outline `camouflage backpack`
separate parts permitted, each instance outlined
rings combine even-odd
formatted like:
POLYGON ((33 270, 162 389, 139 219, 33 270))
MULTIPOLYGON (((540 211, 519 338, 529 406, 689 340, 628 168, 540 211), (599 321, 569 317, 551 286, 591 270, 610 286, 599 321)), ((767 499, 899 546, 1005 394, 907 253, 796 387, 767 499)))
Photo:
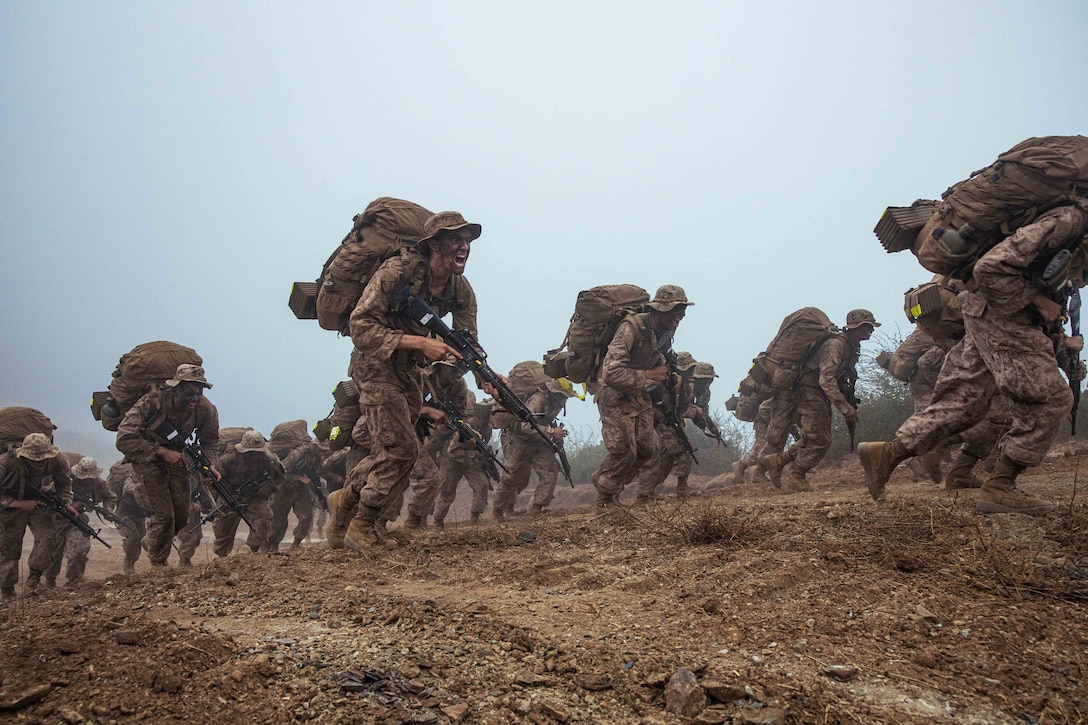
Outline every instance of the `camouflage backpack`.
POLYGON ((894 252, 910 248, 925 269, 966 281, 971 277, 974 265, 988 250, 1019 228, 1033 221, 1042 213, 1063 205, 1088 203, 1088 136, 1048 136, 1027 139, 999 156, 995 162, 946 190, 940 202, 916 202, 914 207, 919 213, 909 214, 902 208, 888 207, 874 231, 887 251, 894 252))
POLYGON ((560 347, 547 352, 544 357, 543 369, 548 376, 556 379, 564 377, 575 383, 590 382, 595 378, 603 361, 605 352, 621 321, 629 315, 644 311, 651 298, 646 290, 635 284, 598 286, 578 293, 574 311, 564 340, 560 347))
POLYGON ((824 312, 814 307, 806 307, 789 314, 783 321, 776 335, 766 349, 755 358, 749 375, 756 384, 774 390, 787 390, 795 385, 807 360, 820 344, 839 331, 824 312))
POLYGON ((92 394, 91 411, 94 418, 107 430, 116 432, 126 412, 145 394, 172 377, 180 364, 203 365, 202 357, 191 348, 170 341, 155 341, 138 345, 121 357, 114 371, 108 391, 100 391, 92 394))
POLYGON ((316 319, 323 329, 347 333, 349 317, 370 278, 387 259, 401 252, 407 243, 424 237, 424 223, 434 214, 418 204, 389 197, 381 197, 371 202, 362 213, 355 216, 352 229, 328 258, 316 283, 296 282, 293 286, 289 304, 298 319, 316 319))
POLYGON ((20 406, 0 408, 0 453, 12 450, 23 442, 24 437, 31 433, 41 433, 47 436, 52 443, 53 432, 56 428, 48 417, 36 409, 20 406))
POLYGON ((273 452, 281 459, 285 458, 292 450, 301 445, 310 443, 311 441, 306 420, 300 419, 279 424, 274 427, 269 438, 269 444, 273 452))

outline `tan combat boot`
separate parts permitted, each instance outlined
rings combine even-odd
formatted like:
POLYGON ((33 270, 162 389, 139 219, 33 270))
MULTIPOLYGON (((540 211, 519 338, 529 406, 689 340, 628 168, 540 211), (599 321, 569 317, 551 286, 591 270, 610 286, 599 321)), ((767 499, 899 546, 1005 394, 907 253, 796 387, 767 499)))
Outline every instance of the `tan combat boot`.
POLYGON ((762 465, 758 465, 752 467, 751 482, 753 484, 760 484, 769 482, 766 472, 766 470, 762 465))
POLYGON ((966 451, 961 450, 953 461, 952 465, 945 477, 944 481, 946 489, 974 489, 982 487, 983 482, 972 474, 973 469, 980 459, 966 451))
POLYGON ((744 460, 738 460, 732 464, 732 473, 726 481, 726 485, 733 485, 743 483, 744 479, 744 475, 749 466, 744 460))
POLYGON ((786 490, 796 492, 805 492, 811 490, 806 477, 807 471, 801 470, 793 466, 786 477, 784 483, 786 490))
POLYGON ((23 592, 24 596, 36 596, 39 592, 40 580, 42 575, 41 571, 30 569, 23 586, 23 592))
POLYGON ((344 544, 356 548, 372 547, 381 543, 382 539, 378 532, 376 527, 380 509, 363 504, 359 504, 357 512, 348 525, 344 540, 344 544))
POLYGON ((326 540, 331 548, 338 549, 345 547, 345 538, 351 518, 354 514, 358 499, 350 494, 352 493, 346 489, 339 489, 328 496, 328 501, 330 513, 329 520, 326 530, 326 540))
POLYGON ((478 525, 480 521, 480 513, 476 512, 471 512, 470 515, 469 523, 473 525, 478 525))
POLYGON ((615 504, 614 495, 598 490, 597 496, 594 505, 599 508, 606 508, 613 507, 615 504))
POLYGON ((424 528, 422 520, 420 516, 415 514, 409 514, 404 523, 402 528, 408 530, 415 531, 419 531, 424 528))
POLYGON ((902 443, 896 439, 889 442, 863 442, 858 445, 857 452, 865 472, 867 487, 874 501, 880 501, 884 498, 886 485, 891 473, 900 462, 913 455, 902 443))
POLYGON ((690 495, 687 476, 683 477, 677 477, 676 496, 681 499, 686 498, 690 495))
POLYGON ((943 446, 934 449, 918 457, 923 469, 930 480, 936 484, 940 484, 944 479, 941 467, 941 459, 945 449, 943 446))
POLYGON ((505 514, 503 508, 494 505, 492 514, 494 519, 496 523, 505 523, 505 514))
POLYGON ((531 504, 528 514, 531 517, 538 517, 542 515, 543 511, 543 506, 540 504, 531 504))
POLYGON ((1002 456, 998 460, 990 477, 982 486, 975 510, 984 513, 1017 513, 1038 516, 1046 515, 1055 508, 1054 504, 1041 499, 1033 498, 1016 488, 1016 477, 1026 468, 1002 456))
POLYGON ((759 459, 760 465, 765 469, 772 484, 776 488, 781 488, 781 474, 786 465, 793 460, 793 454, 787 450, 786 452, 764 456, 759 459))

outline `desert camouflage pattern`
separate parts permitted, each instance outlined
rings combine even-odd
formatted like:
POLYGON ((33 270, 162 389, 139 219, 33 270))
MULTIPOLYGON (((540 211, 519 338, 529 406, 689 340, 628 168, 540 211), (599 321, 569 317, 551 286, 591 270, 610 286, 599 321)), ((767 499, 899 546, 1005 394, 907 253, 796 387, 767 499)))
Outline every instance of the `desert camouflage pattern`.
POLYGON ((31 577, 39 578, 52 562, 57 534, 57 529, 53 513, 43 508, 30 512, 6 508, 13 500, 25 500, 33 498, 26 493, 25 484, 29 483, 42 490, 52 488, 67 502, 71 502, 71 482, 69 465, 63 456, 58 455, 46 460, 46 467, 40 472, 34 473, 26 467, 25 460, 16 456, 13 451, 0 455, 0 482, 13 474, 7 485, 0 494, 0 588, 7 590, 14 587, 18 581, 19 563, 22 553, 24 535, 27 528, 32 531, 33 545, 27 564, 31 577))
MULTIPOLYGON (((56 515, 57 532, 52 561, 44 575, 45 581, 51 585, 55 584, 64 561, 68 561, 65 571, 66 584, 71 585, 83 580, 91 547, 90 538, 77 530, 62 517, 56 515)), ((91 499, 108 511, 114 512, 116 507, 116 497, 105 480, 99 477, 89 478, 72 478, 73 496, 80 496, 91 499)), ((90 515, 85 504, 74 501, 73 505, 80 513, 80 518, 86 523, 90 523, 90 515)))
MULTIPOLYGON (((282 464, 271 452, 257 451, 242 453, 231 447, 224 454, 220 460, 222 480, 233 495, 248 479, 268 472, 271 478, 261 485, 253 497, 249 499, 245 512, 252 525, 246 543, 252 552, 271 553, 270 534, 272 523, 272 510, 271 499, 273 491, 283 483, 285 475, 282 464)), ((213 550, 218 557, 228 556, 234 548, 236 533, 242 517, 224 505, 220 512, 211 522, 214 537, 213 550)), ((223 502, 216 501, 217 506, 223 502)))
MULTIPOLYGON (((559 471, 559 465, 554 450, 526 423, 518 421, 509 428, 510 434, 503 439, 504 464, 508 470, 501 472, 493 507, 498 510, 511 510, 518 494, 528 487, 532 472, 536 470, 538 482, 532 498, 532 505, 545 507, 552 502, 559 471)), ((544 428, 551 427, 557 416, 565 407, 566 395, 537 389, 524 403, 544 428)))

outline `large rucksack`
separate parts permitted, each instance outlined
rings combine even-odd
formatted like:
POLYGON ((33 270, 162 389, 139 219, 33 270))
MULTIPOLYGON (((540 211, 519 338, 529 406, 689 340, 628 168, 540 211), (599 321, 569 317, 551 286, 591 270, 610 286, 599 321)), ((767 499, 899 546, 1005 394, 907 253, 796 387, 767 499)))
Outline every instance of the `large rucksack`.
POLYGON ((269 446, 279 459, 285 458, 292 450, 302 444, 311 442, 307 422, 302 419, 278 424, 274 427, 269 438, 269 446))
POLYGON ((571 318, 567 333, 561 346, 545 353, 543 368, 547 375, 556 379, 564 377, 573 382, 580 383, 592 381, 598 373, 606 350, 622 320, 629 315, 644 311, 651 298, 646 290, 636 285, 623 284, 598 286, 578 293, 574 313, 571 318))
POLYGON ((783 321, 777 333, 766 349, 755 358, 749 375, 757 384, 773 390, 787 390, 795 385, 807 360, 820 344, 839 331, 824 312, 814 307, 806 307, 789 314, 783 321))
POLYGON ((399 252, 403 246, 424 237, 424 222, 434 214, 418 204, 389 197, 381 197, 371 202, 362 213, 355 216, 352 229, 328 258, 316 283, 296 282, 293 286, 289 304, 298 319, 316 319, 323 329, 347 333, 350 314, 369 280, 385 260, 399 252))
POLYGON ((41 433, 47 436, 52 443, 53 432, 56 428, 48 417, 36 409, 20 406, 0 407, 0 453, 11 450, 22 443, 26 435, 33 433, 41 433))
POLYGON ((174 376, 179 365, 188 364, 199 366, 203 364, 202 357, 191 348, 170 341, 155 341, 138 345, 121 357, 113 373, 113 377, 108 390, 93 393, 91 404, 92 416, 101 422, 105 430, 116 431, 126 412, 145 394, 174 376))
POLYGON ((995 162, 946 190, 935 210, 923 218, 916 214, 901 225, 892 224, 894 216, 904 217, 904 209, 888 208, 874 230, 889 253, 910 248, 925 269, 965 280, 971 277, 974 265, 983 254, 1017 229, 1033 221, 1042 213, 1067 204, 1088 204, 1088 136, 1048 136, 1027 139, 999 156, 995 162), (914 225, 921 225, 907 246, 914 225))

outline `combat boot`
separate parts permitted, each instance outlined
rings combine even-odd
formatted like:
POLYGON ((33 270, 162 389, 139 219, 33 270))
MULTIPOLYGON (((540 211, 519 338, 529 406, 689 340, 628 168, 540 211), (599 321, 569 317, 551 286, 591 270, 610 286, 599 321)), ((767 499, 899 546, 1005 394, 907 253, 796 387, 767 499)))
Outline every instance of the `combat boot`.
POLYGON ((781 488, 781 474, 786 465, 793 460, 793 454, 787 450, 786 452, 773 454, 761 457, 759 462, 766 471, 769 478, 772 484, 776 488, 781 488))
POLYGON ((187 557, 183 558, 179 558, 179 566, 186 567, 192 566, 191 557, 187 557))
POLYGON ((472 512, 470 515, 469 523, 473 525, 478 525, 480 521, 480 512, 472 512))
POLYGON ((371 547, 380 543, 382 539, 377 530, 377 523, 381 509, 371 507, 360 503, 357 508, 357 512, 348 525, 344 539, 344 544, 357 548, 371 547))
POLYGON ((857 452, 865 472, 867 487, 874 501, 880 501, 884 499, 886 486, 892 472, 899 463, 914 455, 901 442, 896 439, 889 442, 863 442, 858 445, 857 452))
POLYGON ((48 589, 55 589, 57 585, 55 577, 46 577, 44 580, 43 588, 48 589))
POLYGON ((688 485, 688 480, 686 476, 677 478, 676 495, 677 497, 682 499, 688 497, 690 493, 688 485))
POLYGON ((758 464, 752 468, 751 483, 756 485, 765 483, 769 483, 765 468, 758 464))
POLYGON ((421 516, 416 514, 409 514, 406 519, 403 525, 403 529, 414 531, 419 531, 424 529, 421 516))
POLYGON ((1036 516, 1044 516, 1054 509, 1054 504, 1041 499, 1033 498, 1016 488, 1016 477, 1026 468, 1002 456, 996 462, 992 474, 982 486, 975 510, 984 513, 1018 513, 1036 516))
POLYGON ((293 550, 301 548, 303 540, 299 538, 295 538, 292 543, 290 548, 293 550))
POLYGON ((505 514, 503 508, 499 507, 493 507, 493 517, 496 523, 500 523, 500 524, 505 522, 505 514))
POLYGON ((732 464, 732 473, 726 481, 726 484, 732 485, 743 483, 745 473, 749 466, 742 460, 738 460, 732 464))
POLYGON ((607 508, 615 506, 614 495, 598 490, 597 496, 594 505, 599 508, 607 508))
POLYGON ((126 556, 123 562, 123 574, 128 575, 132 575, 136 572, 134 567, 135 561, 130 559, 126 556))
POLYGON ((796 492, 806 492, 811 490, 806 478, 807 471, 799 469, 794 465, 791 469, 784 482, 786 490, 796 492))
POLYGON ((531 504, 530 508, 528 513, 530 517, 538 517, 542 515, 543 510, 543 506, 540 504, 531 504))
POLYGON ((444 515, 442 516, 436 515, 433 521, 434 527, 439 530, 444 530, 444 515))
POLYGON ((6 587, 0 588, 0 597, 4 600, 9 600, 14 599, 16 595, 15 588, 12 586, 8 586, 6 587))
POLYGON ((41 571, 31 569, 24 583, 23 590, 24 596, 33 596, 39 593, 40 580, 42 575, 41 571))
POLYGON ((358 500, 349 489, 344 488, 333 492, 328 499, 330 510, 329 520, 326 531, 326 539, 332 549, 339 549, 345 547, 345 537, 356 508, 358 500))
POLYGON ((941 459, 945 449, 943 446, 934 449, 918 457, 922 467, 929 479, 936 484, 940 484, 944 479, 941 468, 941 459))
POLYGON ((952 465, 945 477, 944 481, 946 489, 972 489, 981 488, 983 484, 981 480, 972 474, 973 469, 980 459, 966 451, 961 450, 953 461, 952 465))

